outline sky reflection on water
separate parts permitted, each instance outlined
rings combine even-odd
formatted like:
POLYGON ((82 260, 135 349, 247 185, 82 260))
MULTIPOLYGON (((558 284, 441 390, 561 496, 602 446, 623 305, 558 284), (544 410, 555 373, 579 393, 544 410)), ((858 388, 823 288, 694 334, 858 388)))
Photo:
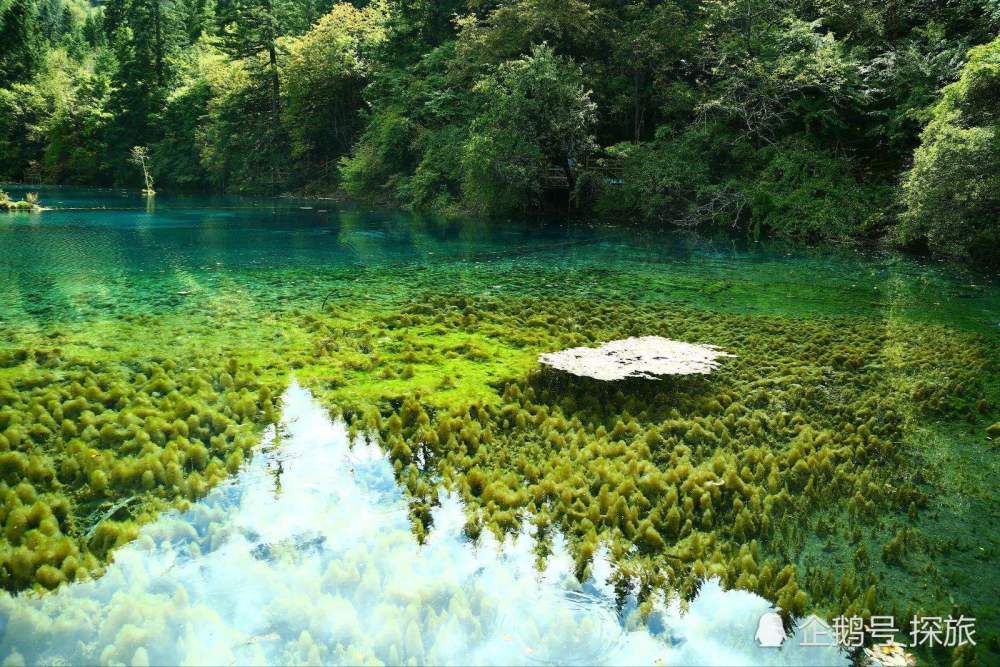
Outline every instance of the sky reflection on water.
POLYGON ((559 538, 543 572, 537 571, 532 536, 525 534, 500 545, 487 534, 474 546, 463 536, 464 512, 457 499, 443 495, 427 545, 419 546, 410 532, 404 495, 396 484, 388 461, 376 444, 361 442, 350 447, 344 424, 333 421, 308 392, 293 383, 284 396, 284 418, 277 439, 273 429, 250 465, 185 513, 169 513, 144 528, 139 539, 118 551, 106 575, 95 581, 69 585, 48 596, 0 594, 0 661, 4 664, 467 664, 653 664, 658 665, 847 664, 844 658, 830 649, 804 648, 792 637, 781 650, 758 648, 753 639, 759 617, 771 607, 764 599, 742 591, 725 592, 709 581, 684 615, 676 603, 660 604, 650 618, 640 622, 631 599, 619 612, 606 555, 595 558, 594 577, 581 585, 573 575, 573 561, 559 538))

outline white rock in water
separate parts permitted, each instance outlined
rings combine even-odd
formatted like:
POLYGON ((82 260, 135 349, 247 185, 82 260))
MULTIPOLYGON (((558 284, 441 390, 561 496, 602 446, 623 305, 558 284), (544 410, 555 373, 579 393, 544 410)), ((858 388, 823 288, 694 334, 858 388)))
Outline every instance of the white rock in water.
POLYGON ((719 358, 735 356, 710 345, 701 345, 677 341, 657 336, 644 336, 612 341, 595 348, 580 347, 539 355, 540 363, 577 375, 607 381, 619 380, 631 377, 650 378, 667 375, 709 374, 719 366, 719 358))

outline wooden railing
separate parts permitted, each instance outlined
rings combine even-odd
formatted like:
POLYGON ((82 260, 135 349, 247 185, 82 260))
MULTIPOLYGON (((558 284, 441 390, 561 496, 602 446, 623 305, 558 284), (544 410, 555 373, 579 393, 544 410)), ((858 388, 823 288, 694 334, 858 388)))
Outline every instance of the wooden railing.
POLYGON ((24 182, 30 184, 36 184, 43 183, 45 178, 41 168, 36 162, 32 161, 24 172, 23 177, 24 182))
MULTIPOLYGON (((585 173, 597 176, 607 186, 619 186, 623 184, 625 175, 624 163, 620 159, 614 158, 597 158, 572 165, 569 170, 573 180, 585 173)), ((566 169, 560 166, 549 166, 542 177, 542 183, 543 189, 552 190, 572 188, 566 169)))
MULTIPOLYGON (((572 184, 582 173, 598 177, 605 186, 615 187, 624 184, 625 170, 623 161, 617 158, 604 157, 585 160, 571 166, 568 173, 563 166, 550 165, 541 176, 541 187, 546 190, 565 190, 572 189, 572 184)), ((304 180, 304 184, 296 190, 301 193, 315 191, 320 186, 332 184, 336 177, 336 161, 330 160, 315 166, 304 180)), ((282 180, 289 175, 279 168, 275 174, 277 182, 287 182, 282 180)))
POLYGON ((307 174, 303 180, 303 184, 295 190, 299 193, 314 193, 322 187, 332 185, 336 178, 336 170, 337 162, 334 160, 328 160, 314 166, 307 174))

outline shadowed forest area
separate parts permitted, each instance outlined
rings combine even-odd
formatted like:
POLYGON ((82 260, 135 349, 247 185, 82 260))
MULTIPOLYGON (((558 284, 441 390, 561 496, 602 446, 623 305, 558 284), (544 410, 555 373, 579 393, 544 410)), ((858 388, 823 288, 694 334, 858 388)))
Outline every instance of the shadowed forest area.
POLYGON ((502 215, 569 206, 604 217, 697 227, 734 227, 809 240, 879 239, 950 255, 996 259, 1000 197, 1000 141, 996 100, 1000 97, 1000 6, 993 0, 715 0, 621 1, 599 0, 381 0, 334 4, 321 0, 27 0, 1 0, 0 5, 0 180, 98 185, 138 185, 141 177, 127 159, 132 146, 148 146, 155 178, 162 188, 263 193, 345 193, 415 209, 502 215))

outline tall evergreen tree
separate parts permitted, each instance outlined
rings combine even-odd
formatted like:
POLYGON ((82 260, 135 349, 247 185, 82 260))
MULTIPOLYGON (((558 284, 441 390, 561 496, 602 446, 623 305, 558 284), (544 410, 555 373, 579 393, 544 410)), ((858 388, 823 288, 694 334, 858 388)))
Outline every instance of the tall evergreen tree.
POLYGON ((272 117, 277 121, 280 111, 280 94, 281 90, 278 57, 278 39, 282 33, 281 18, 275 0, 226 0, 217 4, 217 15, 220 26, 221 45, 224 51, 235 59, 248 59, 264 53, 267 58, 272 117))
POLYGON ((280 0, 222 0, 216 7, 221 47, 231 58, 245 62, 254 80, 267 88, 267 98, 269 102, 269 121, 263 136, 258 137, 259 150, 250 159, 263 161, 270 175, 271 189, 277 189, 287 177, 279 167, 278 163, 287 161, 289 142, 281 122, 282 90, 279 63, 279 39, 286 31, 290 8, 280 0))
POLYGON ((113 160, 118 176, 132 180, 135 172, 126 165, 127 152, 132 146, 153 144, 162 133, 162 129, 155 127, 152 121, 153 116, 164 104, 173 75, 170 56, 181 40, 179 36, 180 26, 172 18, 172 8, 168 0, 110 0, 105 4, 104 30, 117 62, 113 78, 113 90, 109 106, 116 119, 114 131, 108 142, 115 155, 113 160))
POLYGON ((29 80, 35 71, 39 62, 41 46, 36 26, 36 8, 32 0, 0 0, 0 88, 5 88, 15 83, 29 80))

